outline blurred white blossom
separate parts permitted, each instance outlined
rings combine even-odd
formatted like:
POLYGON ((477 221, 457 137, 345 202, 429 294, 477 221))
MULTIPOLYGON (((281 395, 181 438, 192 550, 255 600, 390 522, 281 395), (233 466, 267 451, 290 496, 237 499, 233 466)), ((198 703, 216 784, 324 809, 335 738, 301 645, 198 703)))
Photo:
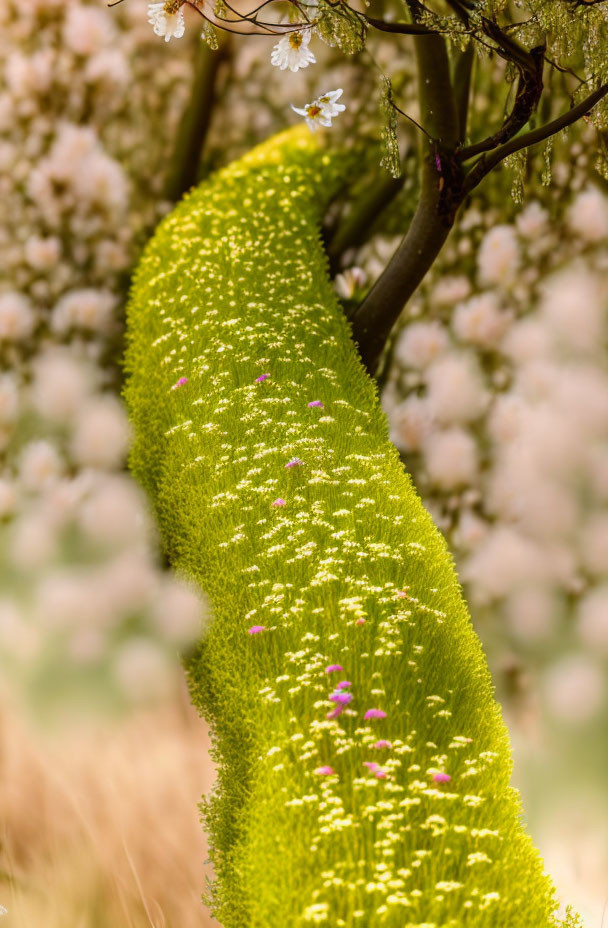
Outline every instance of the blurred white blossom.
POLYGON ((479 275, 481 283, 490 284, 500 283, 505 284, 512 282, 519 267, 520 261, 520 249, 514 229, 508 225, 497 225, 486 233, 481 243, 477 256, 479 275))
POLYGON ((608 238, 608 204, 604 195, 595 187, 590 186, 576 197, 569 211, 568 218, 571 229, 588 243, 605 242, 608 238))
POLYGON ((574 725, 586 722, 594 717, 602 707, 606 693, 605 675, 600 666, 593 658, 582 655, 573 654, 561 659, 548 670, 545 677, 545 697, 550 711, 560 721, 574 725))
POLYGON ((35 317, 29 300, 23 295, 13 291, 0 293, 0 341, 22 341, 31 335, 35 324, 35 317))
POLYGON ((394 351, 395 357, 400 363, 415 368, 425 368, 448 348, 448 336, 443 327, 438 322, 419 322, 406 326, 397 339, 394 351))
POLYGON ((3 202, 0 231, 4 278, 0 294, 0 540, 3 554, 0 648, 0 674, 43 709, 86 700, 103 681, 103 693, 91 697, 94 705, 128 703, 162 691, 180 673, 176 650, 189 644, 202 627, 207 609, 197 596, 159 566, 155 533, 142 491, 124 471, 129 434, 125 410, 116 396, 119 386, 117 362, 125 296, 123 273, 133 262, 142 238, 166 208, 162 199, 164 178, 178 118, 188 93, 189 58, 166 60, 164 45, 155 41, 138 0, 112 10, 93 2, 64 3, 60 0, 8 1, 0 5, 0 67, 6 79, 0 96, 0 192, 3 202), (40 684, 61 678, 61 687, 40 684), (160 118, 167 132, 157 133, 160 118), (124 682, 131 666, 134 679, 124 682))

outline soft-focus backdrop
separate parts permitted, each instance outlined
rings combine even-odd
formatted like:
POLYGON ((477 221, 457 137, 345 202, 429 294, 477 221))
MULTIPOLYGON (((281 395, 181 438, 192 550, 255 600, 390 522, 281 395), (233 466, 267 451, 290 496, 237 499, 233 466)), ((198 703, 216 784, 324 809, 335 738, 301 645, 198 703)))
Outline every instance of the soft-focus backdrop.
MULTIPOLYGON (((200 42, 198 30, 167 44, 153 34, 142 1, 128 0, 111 11, 98 1, 6 0, 0 5, 0 578, 0 897, 10 925, 192 928, 212 923, 200 902, 207 868, 196 802, 212 783, 206 728, 189 707, 179 660, 211 618, 199 594, 165 569, 145 499, 126 471, 129 430, 120 396, 123 319, 130 270, 147 236, 178 194, 184 166, 184 114, 189 110, 209 121, 198 177, 296 119, 288 107, 314 97, 319 74, 280 72, 269 64, 273 39, 224 39, 215 53, 200 42), (201 75, 213 84, 208 98, 200 94, 201 75)), ((454 553, 512 733, 517 773, 530 828, 565 901, 575 904, 589 928, 601 928, 608 897, 608 260, 608 189, 595 167, 596 132, 584 124, 535 160, 516 159, 474 197, 437 264, 408 308, 393 343, 381 393, 393 440, 454 553)), ((346 303, 363 295, 392 253, 407 219, 415 177, 407 178, 403 193, 362 246, 345 255, 335 287, 346 303)), ((377 133, 377 96, 368 61, 315 48, 326 87, 343 87, 347 111, 340 132, 377 133)), ((414 116, 416 108, 404 51, 399 89, 414 116)), ((393 42, 376 41, 374 57, 380 63, 395 54, 393 42)), ((413 132, 400 138, 405 171, 415 140, 413 132)), ((501 80, 493 71, 486 83, 490 107, 501 80)))

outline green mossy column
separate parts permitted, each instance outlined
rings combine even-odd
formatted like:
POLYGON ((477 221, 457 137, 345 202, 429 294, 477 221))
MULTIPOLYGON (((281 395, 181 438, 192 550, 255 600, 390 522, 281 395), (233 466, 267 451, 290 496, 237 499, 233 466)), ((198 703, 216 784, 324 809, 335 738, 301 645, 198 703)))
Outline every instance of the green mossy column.
POLYGON ((154 500, 165 548, 173 564, 197 580, 212 602, 214 617, 188 672, 193 699, 212 728, 219 785, 204 806, 217 878, 212 895, 214 911, 224 928, 298 928, 317 923, 332 928, 547 928, 553 924, 553 888, 521 823, 518 794, 510 787, 510 747, 479 641, 472 629, 450 556, 393 448, 373 383, 364 371, 329 279, 319 233, 320 219, 346 165, 339 155, 328 155, 309 132, 296 130, 269 141, 192 192, 161 225, 139 267, 130 304, 126 394, 136 432, 131 466, 154 500))

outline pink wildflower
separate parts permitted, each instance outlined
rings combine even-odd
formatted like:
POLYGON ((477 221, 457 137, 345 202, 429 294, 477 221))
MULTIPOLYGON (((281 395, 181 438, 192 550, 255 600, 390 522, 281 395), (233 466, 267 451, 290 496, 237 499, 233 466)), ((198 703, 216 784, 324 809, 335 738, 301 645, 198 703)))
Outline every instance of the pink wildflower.
POLYGON ((383 710, 377 709, 368 709, 364 715, 364 719, 382 719, 386 718, 386 714, 383 710))
POLYGON ((345 705, 352 701, 353 697, 352 694, 345 692, 337 692, 330 695, 329 699, 334 702, 343 705, 345 705))
POLYGON ((296 466, 303 465, 304 462, 301 459, 297 458, 293 458, 284 466, 287 468, 291 468, 296 466))
POLYGON ((338 705, 335 709, 326 714, 326 719, 334 719, 338 717, 342 712, 344 707, 342 705, 338 705))
POLYGON ((309 402, 308 405, 309 408, 324 408, 324 406, 323 402, 319 400, 314 400, 316 401, 309 402))
POLYGON ((285 500, 281 498, 277 498, 272 504, 272 506, 277 507, 282 507, 286 505, 286 501, 285 500))
POLYGON ((378 763, 372 762, 363 762, 363 765, 367 767, 371 772, 375 772, 379 767, 378 763))
POLYGON ((387 775, 386 771, 385 771, 381 769, 375 771, 375 776, 379 779, 384 779, 388 776, 387 775))
POLYGON ((403 590, 399 591, 396 595, 397 595, 397 598, 403 599, 408 598, 407 589, 409 589, 409 587, 403 590))
POLYGON ((392 749, 392 742, 385 740, 378 740, 374 745, 374 749, 392 749))
POLYGON ((322 766, 315 769, 314 773, 318 775, 335 775, 335 772, 331 766, 322 766))
POLYGON ((325 671, 326 673, 330 673, 336 671, 343 671, 343 667, 341 665, 337 664, 331 664, 326 667, 325 671))
POLYGON ((342 689, 350 687, 352 685, 350 681, 342 681, 338 683, 336 688, 338 689, 342 689))
POLYGON ((269 373, 265 373, 256 378, 255 382, 262 382, 269 378, 270 374, 269 373))
POLYGON ((171 389, 176 389, 188 383, 188 378, 184 376, 185 377, 180 377, 171 389))
POLYGON ((265 627, 260 625, 254 625, 248 629, 248 633, 252 635, 261 632, 265 630, 265 627))
POLYGON ((451 776, 445 773, 440 772, 433 775, 433 780, 437 783, 447 783, 451 781, 451 776))
POLYGON ((363 618, 360 618, 356 620, 356 624, 360 626, 360 625, 364 625, 366 622, 367 621, 363 618))

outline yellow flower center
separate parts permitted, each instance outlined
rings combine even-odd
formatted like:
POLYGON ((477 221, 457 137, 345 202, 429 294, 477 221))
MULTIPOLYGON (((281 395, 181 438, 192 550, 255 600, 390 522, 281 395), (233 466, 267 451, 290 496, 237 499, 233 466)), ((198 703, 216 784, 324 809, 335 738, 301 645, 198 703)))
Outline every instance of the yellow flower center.
POLYGON ((302 44, 303 38, 302 34, 298 32, 290 33, 289 43, 293 49, 298 50, 302 44))
POLYGON ((310 104, 307 108, 309 118, 313 119, 318 116, 321 112, 321 107, 315 104, 310 104))

